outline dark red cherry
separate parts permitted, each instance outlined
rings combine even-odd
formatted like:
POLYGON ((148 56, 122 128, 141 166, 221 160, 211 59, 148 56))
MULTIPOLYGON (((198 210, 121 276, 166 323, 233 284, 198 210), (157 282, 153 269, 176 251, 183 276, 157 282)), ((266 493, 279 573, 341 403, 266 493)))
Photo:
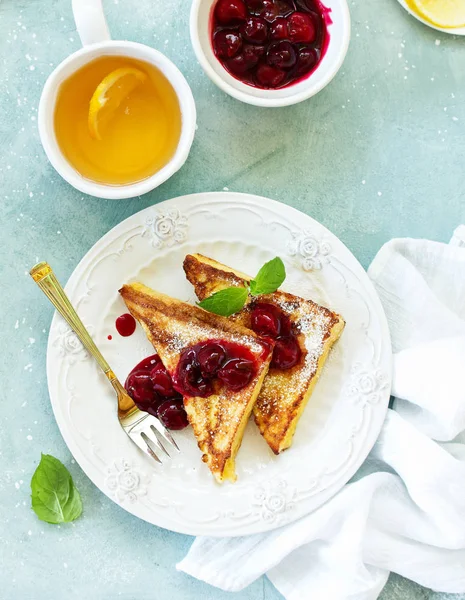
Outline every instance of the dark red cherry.
POLYGON ((156 416, 158 407, 163 400, 154 390, 150 376, 147 371, 137 370, 129 374, 125 384, 125 389, 134 401, 138 408, 151 414, 156 416))
POLYGON ((170 398, 176 395, 176 392, 173 387, 173 383, 171 377, 166 370, 162 364, 155 367, 150 373, 150 377, 152 382, 153 388, 159 395, 163 397, 170 398))
POLYGON ((291 43, 287 41, 281 41, 269 45, 267 56, 267 60, 268 64, 275 66, 281 69, 289 69, 295 66, 297 59, 296 51, 291 43))
POLYGON ((226 65, 231 72, 237 75, 243 75, 250 68, 248 63, 245 58, 244 53, 241 53, 236 56, 230 60, 226 61, 226 65))
POLYGON ((283 16, 287 16, 296 9, 293 1, 291 0, 274 0, 278 10, 279 15, 283 16))
POLYGON ((161 360, 158 355, 155 354, 147 359, 143 359, 145 360, 141 362, 139 366, 143 366, 143 368, 149 371, 150 371, 158 367, 165 369, 165 368, 161 360))
POLYGON ((250 360, 242 358, 232 358, 222 367, 218 373, 218 377, 222 380, 229 389, 233 391, 237 391, 248 385, 253 377, 254 373, 254 363, 250 360))
POLYGON ((263 0, 245 0, 246 5, 249 12, 253 14, 258 14, 263 7, 263 0))
POLYGON ((238 53, 242 46, 242 39, 235 31, 229 30, 223 30, 215 33, 214 40, 215 50, 217 55, 222 58, 231 58, 238 53))
POLYGON ((204 379, 198 366, 193 366, 187 368, 185 372, 184 386, 187 392, 193 395, 202 397, 206 397, 212 393, 211 383, 204 379))
POLYGON ((166 400, 159 405, 157 412, 157 416, 165 427, 172 430, 180 430, 184 428, 188 425, 188 421, 186 412, 184 408, 182 400, 166 400))
POLYGON ((302 12, 295 12, 288 18, 288 28, 290 40, 295 43, 301 42, 302 43, 310 43, 314 41, 316 36, 316 29, 315 24, 310 15, 302 12))
POLYGON ((272 0, 263 0, 261 9, 259 14, 262 18, 271 23, 279 16, 279 10, 277 4, 272 0))
POLYGON ((303 47, 299 49, 297 59, 297 72, 300 76, 310 71, 316 64, 318 60, 318 55, 316 49, 311 48, 307 47, 303 47))
POLYGON ((243 52, 246 62, 249 66, 249 68, 256 66, 261 57, 265 55, 265 46, 245 44, 244 43, 243 52))
POLYGON ((257 46, 244 43, 242 52, 233 58, 227 61, 226 64, 231 71, 236 74, 243 74, 257 65, 260 59, 265 53, 265 46, 257 46))
POLYGON ((273 353, 273 357, 271 363, 271 367, 277 368, 282 370, 289 369, 296 365, 299 361, 302 353, 297 340, 294 336, 279 338, 276 342, 273 353))
POLYGON ((209 377, 214 376, 225 362, 227 357, 225 349, 219 344, 214 342, 212 343, 208 343, 198 351, 197 357, 203 377, 209 377))
POLYGON ((238 24, 246 20, 247 16, 247 10, 243 0, 218 0, 215 9, 215 15, 219 23, 223 25, 231 25, 238 24))
POLYGON ((206 397, 212 394, 212 387, 210 382, 205 380, 203 377, 199 366, 195 365, 188 365, 180 375, 182 391, 182 393, 191 396, 206 397))
POLYGON ((151 402, 154 398, 154 391, 152 382, 149 372, 140 370, 132 372, 128 377, 125 384, 125 387, 135 402, 151 402))
POLYGON ((258 67, 256 76, 259 83, 265 88, 274 88, 279 86, 283 81, 285 77, 285 72, 278 68, 267 64, 263 64, 258 67))
POLYGON ((184 351, 181 355, 177 370, 177 382, 180 393, 190 396, 206 397, 212 393, 211 383, 202 376, 200 366, 197 360, 197 354, 195 349, 191 348, 184 351))
POLYGON ((279 311, 276 307, 270 304, 260 303, 252 310, 251 317, 251 329, 260 335, 268 337, 275 338, 279 336, 281 331, 281 321, 279 311))
POLYGON ((244 39, 248 41, 253 44, 263 44, 266 40, 268 36, 268 26, 264 19, 257 17, 249 17, 246 21, 242 26, 240 31, 244 39))
POLYGON ((270 37, 275 40, 280 40, 288 38, 288 22, 286 18, 282 17, 277 17, 270 26, 270 37))

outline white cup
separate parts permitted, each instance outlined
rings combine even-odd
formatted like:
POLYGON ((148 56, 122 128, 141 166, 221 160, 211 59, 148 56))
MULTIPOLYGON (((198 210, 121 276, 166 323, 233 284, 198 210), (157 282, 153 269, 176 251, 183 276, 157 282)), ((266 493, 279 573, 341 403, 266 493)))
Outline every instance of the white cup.
POLYGON ((180 71, 168 58, 158 51, 143 44, 125 41, 111 41, 100 0, 73 0, 72 5, 77 28, 83 47, 71 55, 56 67, 47 80, 42 93, 39 106, 38 117, 39 132, 42 144, 49 160, 58 173, 71 185, 82 192, 97 197, 111 199, 131 198, 148 192, 160 185, 181 168, 188 156, 194 137, 196 125, 196 107, 191 90, 186 80, 180 71), (160 70, 173 86, 179 101, 182 119, 181 135, 175 154, 167 164, 152 176, 136 183, 125 185, 107 185, 95 182, 85 178, 77 172, 64 156, 57 142, 54 127, 54 115, 57 96, 60 85, 75 72, 89 62, 99 57, 112 55, 123 56, 148 62, 160 70))
POLYGON ((333 78, 341 67, 347 52, 350 39, 350 17, 347 0, 323 0, 323 4, 330 12, 331 23, 328 28, 330 37, 327 51, 315 70, 311 75, 283 88, 273 89, 262 89, 250 86, 237 79, 227 72, 214 53, 211 38, 211 23, 212 13, 217 0, 193 0, 191 7, 190 20, 190 32, 192 44, 198 60, 204 71, 217 86, 231 96, 243 102, 262 107, 280 107, 295 104, 305 100, 316 94, 326 86, 333 78))

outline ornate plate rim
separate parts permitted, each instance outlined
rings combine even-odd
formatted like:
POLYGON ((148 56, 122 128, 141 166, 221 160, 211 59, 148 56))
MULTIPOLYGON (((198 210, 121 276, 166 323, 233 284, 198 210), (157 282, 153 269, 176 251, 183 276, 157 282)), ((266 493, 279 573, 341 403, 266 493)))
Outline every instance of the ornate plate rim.
MULTIPOLYGON (((356 458, 340 478, 315 494, 309 502, 301 502, 289 516, 285 522, 291 522, 318 508, 339 491, 353 476, 364 461, 377 439, 386 415, 390 396, 391 376, 391 346, 389 330, 385 314, 378 296, 366 272, 352 253, 339 239, 320 223, 304 213, 283 203, 260 196, 243 193, 222 191, 201 193, 181 196, 155 204, 135 213, 111 229, 94 244, 79 262, 70 277, 65 287, 67 293, 76 286, 83 271, 93 255, 98 255, 112 239, 124 232, 132 222, 153 210, 172 209, 184 205, 191 207, 196 203, 211 204, 236 201, 239 208, 241 203, 271 209, 294 222, 299 221, 301 230, 309 229, 313 226, 321 231, 340 246, 348 256, 354 273, 359 276, 370 295, 370 299, 375 307, 381 333, 381 345, 385 347, 382 352, 386 377, 380 394, 384 398, 376 403, 375 419, 373 418, 356 458)), ((233 522, 217 523, 213 526, 202 523, 181 522, 157 511, 152 507, 150 514, 140 508, 138 502, 130 505, 118 502, 98 479, 99 478, 92 463, 76 442, 59 410, 60 403, 58 390, 54 384, 53 373, 55 368, 52 355, 52 333, 60 322, 55 312, 50 328, 47 350, 47 375, 49 391, 53 412, 64 441, 83 471, 96 486, 111 499, 132 514, 146 521, 169 530, 188 535, 207 535, 217 537, 228 536, 232 537, 268 531, 280 527, 283 523, 279 521, 262 519, 261 521, 243 525, 233 522)))

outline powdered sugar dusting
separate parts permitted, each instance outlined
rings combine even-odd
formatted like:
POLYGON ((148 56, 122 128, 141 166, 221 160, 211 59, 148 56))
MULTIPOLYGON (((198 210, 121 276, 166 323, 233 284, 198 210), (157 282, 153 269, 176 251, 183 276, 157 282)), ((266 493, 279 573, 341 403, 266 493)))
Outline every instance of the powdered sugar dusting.
POLYGON ((285 371, 273 369, 265 380, 256 405, 259 414, 258 418, 266 427, 266 435, 268 439, 281 441, 287 430, 289 417, 294 414, 304 397, 312 380, 317 374, 320 360, 326 350, 325 345, 335 321, 336 316, 331 311, 310 301, 295 297, 284 293, 278 292, 273 295, 272 301, 282 309, 290 318, 299 337, 300 343, 304 345, 305 351, 303 362, 292 369, 285 371))
POLYGON ((211 339, 222 339, 245 346, 254 354, 259 355, 263 352, 263 346, 250 335, 241 335, 228 332, 205 325, 198 321, 192 321, 187 327, 185 322, 178 323, 172 319, 169 331, 170 337, 166 344, 166 350, 173 355, 178 355, 186 348, 197 343, 211 339))
POLYGON ((297 370, 291 380, 292 384, 292 388, 291 393, 298 394, 301 390, 302 386, 307 386, 309 380, 315 373, 318 367, 318 361, 324 349, 324 342, 329 335, 333 318, 333 314, 326 309, 310 301, 298 299, 290 300, 287 298, 278 298, 276 303, 292 320, 297 331, 303 334, 306 353, 304 361, 304 366, 297 370))
POLYGON ((317 311, 313 314, 307 314, 300 318, 297 324, 297 328, 305 337, 305 346, 307 353, 305 359, 305 368, 302 370, 306 377, 312 374, 316 371, 318 365, 318 361, 323 351, 325 339, 328 337, 330 327, 331 319, 328 315, 321 311, 317 311))
POLYGON ((273 303, 277 304, 281 309, 281 310, 290 316, 292 315, 292 313, 298 309, 300 305, 300 303, 297 299, 295 300, 283 299, 285 298, 278 297, 276 302, 273 303))

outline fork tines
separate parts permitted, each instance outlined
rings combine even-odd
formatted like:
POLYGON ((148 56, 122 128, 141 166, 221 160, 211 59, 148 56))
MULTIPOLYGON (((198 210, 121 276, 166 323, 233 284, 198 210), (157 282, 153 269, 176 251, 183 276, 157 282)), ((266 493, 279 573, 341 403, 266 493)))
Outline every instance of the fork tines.
POLYGON ((144 415, 129 427, 125 428, 126 432, 134 443, 144 452, 153 458, 158 463, 162 464, 161 456, 165 455, 170 458, 167 448, 172 447, 179 452, 179 448, 171 434, 156 417, 149 415, 144 415))

